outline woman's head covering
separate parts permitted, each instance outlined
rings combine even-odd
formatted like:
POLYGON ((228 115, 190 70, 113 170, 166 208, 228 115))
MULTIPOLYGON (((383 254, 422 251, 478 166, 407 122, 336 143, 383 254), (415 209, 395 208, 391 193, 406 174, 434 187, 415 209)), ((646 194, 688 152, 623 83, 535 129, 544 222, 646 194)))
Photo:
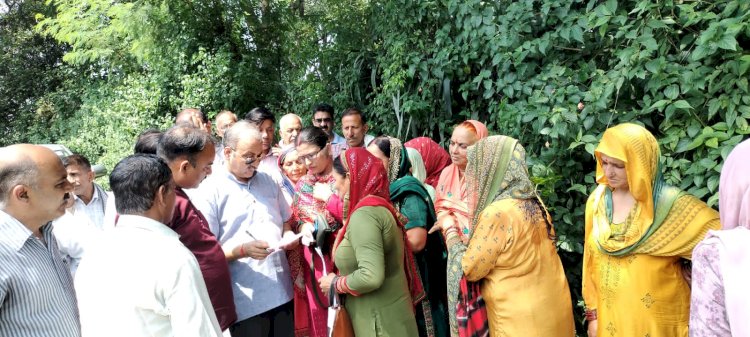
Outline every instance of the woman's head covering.
POLYGON ((510 137, 500 135, 486 138, 479 141, 467 150, 467 165, 466 174, 468 195, 469 213, 472 217, 472 233, 480 213, 492 202, 508 198, 519 199, 528 199, 537 198, 534 187, 529 178, 525 157, 526 153, 524 148, 517 140, 510 137))
POLYGON ((407 147, 416 149, 419 153, 424 161, 424 165, 426 173, 425 183, 430 185, 436 187, 441 173, 444 168, 451 164, 450 156, 447 151, 434 141, 427 137, 421 137, 410 140, 404 144, 407 147))
POLYGON ((479 141, 480 140, 489 136, 487 127, 483 123, 476 120, 467 120, 466 122, 470 123, 474 128, 476 132, 479 141))
POLYGON ((653 221, 654 205, 654 197, 658 194, 663 182, 659 165, 660 152, 657 140, 647 129, 636 124, 626 123, 609 128, 605 131, 599 144, 595 150, 595 156, 597 161, 596 172, 596 182, 605 186, 608 182, 601 164, 601 154, 623 161, 625 165, 630 192, 642 208, 642 221, 649 224, 653 221))
POLYGON ((738 227, 745 227, 750 229, 750 140, 746 140, 734 148, 724 163, 721 171, 719 189, 719 204, 720 216, 723 229, 730 229, 738 227))
MULTIPOLYGON (((750 293, 746 290, 750 281, 750 271, 747 264, 750 259, 750 196, 750 140, 746 140, 734 148, 725 161, 721 171, 719 191, 719 207, 723 231, 710 231, 705 241, 700 244, 708 244, 714 246, 717 253, 710 262, 718 264, 717 269, 722 281, 726 319, 731 329, 731 336, 748 336, 750 332, 750 323, 747 318, 750 313, 750 293)), ((706 297, 714 294, 705 294, 706 297)), ((699 307, 698 312, 702 312, 699 307)))
POLYGON ((418 180, 424 184, 427 175, 425 165, 423 160, 419 152, 415 148, 406 147, 406 152, 408 157, 411 164, 411 174, 418 180))
POLYGON ((342 154, 342 164, 347 168, 350 178, 350 186, 348 204, 344 204, 344 217, 347 222, 350 215, 356 210, 357 206, 362 199, 369 195, 377 196, 389 201, 389 183, 385 169, 381 161, 362 147, 346 149, 342 154))
POLYGON ((285 160, 288 154, 297 150, 296 149, 295 147, 289 147, 284 150, 281 153, 278 158, 277 163, 280 168, 283 167, 285 160))
POLYGON ((290 179, 284 172, 283 167, 287 155, 296 150, 296 148, 292 146, 284 150, 279 156, 277 162, 279 168, 282 174, 281 174, 283 179, 281 187, 285 190, 288 194, 293 196, 295 192, 295 188, 294 184, 290 179))
POLYGON ((657 141, 653 135, 643 127, 632 123, 625 123, 607 129, 595 151, 597 161, 596 180, 599 185, 590 198, 587 208, 587 216, 591 215, 592 235, 596 240, 599 250, 609 255, 624 256, 633 253, 673 256, 689 255, 696 243, 704 237, 707 230, 718 226, 718 214, 695 197, 681 198, 687 195, 677 188, 666 185, 662 177, 659 162, 660 153, 657 141), (612 197, 601 163, 601 154, 624 161, 630 193, 637 202, 627 220, 629 224, 623 233, 614 234, 611 227, 613 208, 612 197), (673 210, 673 206, 677 206, 677 210, 672 217, 667 217, 673 210))
POLYGON ((389 180, 392 184, 392 182, 408 173, 411 165, 400 140, 393 137, 387 137, 390 144, 388 176, 389 180))
MULTIPOLYGON (((350 179, 348 205, 345 197, 344 208, 344 217, 346 221, 337 236, 333 246, 332 255, 335 256, 335 251, 346 233, 351 215, 359 208, 369 206, 376 206, 385 207, 395 219, 398 227, 404 230, 404 224, 400 221, 397 213, 390 202, 389 195, 389 184, 386 172, 381 160, 372 155, 363 147, 346 149, 341 155, 343 165, 347 168, 350 179), (347 208, 350 210, 347 216, 347 208)), ((419 277, 418 271, 414 257, 407 243, 407 235, 403 232, 404 269, 413 303, 417 303, 425 297, 423 285, 419 277)))

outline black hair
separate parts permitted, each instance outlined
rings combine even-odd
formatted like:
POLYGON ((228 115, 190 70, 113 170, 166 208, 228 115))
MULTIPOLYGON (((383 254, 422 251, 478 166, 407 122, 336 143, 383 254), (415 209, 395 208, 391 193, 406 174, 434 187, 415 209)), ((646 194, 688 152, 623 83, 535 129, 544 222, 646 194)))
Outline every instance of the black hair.
POLYGON ((342 119, 347 116, 358 115, 360 116, 363 125, 367 123, 367 119, 364 113, 359 109, 354 107, 351 107, 347 109, 342 113, 342 119))
POLYGON ((330 105, 326 103, 321 103, 317 105, 316 105, 313 110, 313 116, 316 112, 320 111, 329 113, 332 119, 334 116, 334 108, 330 105))
POLYGON ((78 153, 74 153, 62 159, 63 164, 66 168, 71 165, 81 166, 80 167, 86 170, 91 170, 91 165, 89 160, 84 156, 78 153))
POLYGON ((276 125, 276 118, 267 108, 263 107, 255 107, 244 116, 244 119, 255 125, 259 126, 266 120, 271 120, 276 125))
POLYGON ((192 127, 178 125, 171 128, 162 135, 158 143, 157 151, 157 155, 169 163, 180 158, 185 157, 192 166, 196 167, 197 156, 208 146, 214 146, 214 142, 210 135, 206 132, 192 127))
POLYGON ((345 176, 348 172, 348 170, 344 167, 341 156, 338 156, 334 158, 333 163, 333 169, 339 174, 343 176, 345 176))
POLYGON ((304 143, 315 145, 322 149, 328 142, 328 135, 321 128, 313 126, 309 126, 302 129, 298 135, 296 139, 296 145, 304 143))
POLYGON ((541 217, 545 221, 547 233, 549 239, 556 242, 557 238, 554 232, 550 218, 550 216, 543 205, 538 197, 532 197, 532 198, 524 200, 521 204, 526 220, 530 222, 534 221, 537 217, 541 217))
POLYGON ((371 145, 376 145, 385 156, 390 159, 391 147, 390 140, 388 136, 379 136, 374 139, 370 142, 368 146, 371 145))
POLYGON ((163 133, 162 131, 155 129, 147 129, 140 134, 137 139, 134 149, 134 154, 156 154, 157 152, 158 144, 163 133))
POLYGON ((114 167, 109 179, 110 185, 115 197, 115 204, 117 213, 122 214, 141 214, 147 211, 151 208, 160 187, 173 188, 170 184, 172 177, 171 171, 165 162, 160 158, 154 155, 148 154, 135 154, 127 157, 122 160, 114 167))

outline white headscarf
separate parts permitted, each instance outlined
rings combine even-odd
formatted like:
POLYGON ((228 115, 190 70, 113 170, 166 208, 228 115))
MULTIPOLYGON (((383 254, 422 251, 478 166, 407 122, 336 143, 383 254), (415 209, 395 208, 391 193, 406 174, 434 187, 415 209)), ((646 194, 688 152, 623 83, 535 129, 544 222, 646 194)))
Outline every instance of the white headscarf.
POLYGON ((411 163, 412 176, 422 183, 433 201, 435 200, 435 189, 430 185, 424 183, 427 175, 426 170, 423 159, 418 151, 414 148, 406 147, 407 154, 411 163))

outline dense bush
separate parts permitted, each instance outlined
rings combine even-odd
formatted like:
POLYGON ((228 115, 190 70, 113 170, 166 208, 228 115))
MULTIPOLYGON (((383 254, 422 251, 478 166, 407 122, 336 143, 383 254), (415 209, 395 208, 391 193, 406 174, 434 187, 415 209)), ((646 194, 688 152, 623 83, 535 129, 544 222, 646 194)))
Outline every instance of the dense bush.
MULTIPOLYGON (((562 255, 573 293, 579 300, 584 201, 594 185, 592 153, 602 132, 609 126, 626 121, 643 123, 660 139, 667 182, 687 190, 715 206, 722 158, 749 133, 750 95, 748 91, 750 2, 742 1, 553 0, 543 1, 419 0, 321 1, 283 0, 187 2, 170 0, 129 2, 58 0, 52 2, 57 14, 33 0, 40 20, 37 30, 56 39, 56 43, 25 29, 0 31, 2 41, 13 41, 17 51, 32 37, 49 48, 43 63, 29 74, 46 74, 47 92, 0 90, 21 97, 12 101, 27 114, 13 114, 17 127, 5 141, 61 141, 110 166, 130 150, 135 135, 145 127, 166 126, 179 107, 200 106, 213 113, 226 107, 242 113, 257 105, 268 105, 280 114, 292 111, 307 117, 314 103, 328 101, 339 109, 358 104, 370 114, 374 133, 388 133, 405 139, 426 134, 445 144, 453 125, 467 117, 485 121, 492 131, 518 137, 528 150, 531 172, 555 220, 562 255), (59 66, 63 51, 66 66, 59 66)), ((3 78, 23 67, 1 67, 3 78)), ((39 55, 36 49, 17 52, 39 55)))
POLYGON ((714 206, 717 202, 718 171, 726 154, 749 133, 750 101, 747 79, 750 57, 746 53, 750 31, 748 14, 750 3, 737 1, 574 1, 488 1, 472 0, 415 1, 377 1, 363 13, 365 30, 370 33, 369 46, 349 52, 348 66, 339 70, 340 79, 351 73, 370 80, 349 83, 335 92, 367 92, 368 108, 383 131, 396 135, 404 123, 411 126, 405 138, 424 134, 443 140, 454 123, 469 117, 486 121, 492 131, 518 137, 527 148, 535 181, 553 214, 560 239, 561 252, 573 291, 580 300, 580 255, 582 251, 584 202, 594 185, 592 152, 602 132, 609 126, 627 121, 645 124, 660 140, 666 181, 687 190, 714 206), (402 123, 401 113, 411 122, 402 123))

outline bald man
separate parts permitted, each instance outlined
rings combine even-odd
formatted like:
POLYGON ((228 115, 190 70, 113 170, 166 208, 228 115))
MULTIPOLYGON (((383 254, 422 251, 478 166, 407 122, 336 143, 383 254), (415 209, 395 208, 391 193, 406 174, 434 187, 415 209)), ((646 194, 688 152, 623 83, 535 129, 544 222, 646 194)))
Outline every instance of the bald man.
POLYGON ((50 222, 64 214, 72 199, 73 185, 67 180, 67 172, 60 158, 52 151, 44 147, 26 144, 21 144, 0 148, 0 260, 2 264, 0 271, 0 336, 13 336, 36 337, 51 336, 80 337, 79 317, 71 275, 60 255, 50 222))
POLYGON ((224 164, 223 147, 223 140, 225 131, 232 125, 237 122, 238 118, 232 111, 226 110, 222 110, 217 114, 215 118, 216 134, 219 141, 215 143, 215 152, 214 163, 215 167, 221 166, 224 164))
POLYGON ((279 123, 279 127, 280 140, 277 146, 282 149, 286 149, 286 148, 294 145, 297 136, 302 128, 302 120, 298 115, 291 113, 282 116, 279 123))
POLYGON ((217 114, 215 118, 216 134, 219 139, 223 139, 225 131, 238 120, 237 116, 232 111, 226 110, 222 110, 217 114))
POLYGON ((186 125, 192 125, 192 126, 205 131, 211 135, 211 123, 207 116, 204 112, 199 109, 195 108, 185 108, 178 113, 175 120, 175 125, 185 124, 186 125))

